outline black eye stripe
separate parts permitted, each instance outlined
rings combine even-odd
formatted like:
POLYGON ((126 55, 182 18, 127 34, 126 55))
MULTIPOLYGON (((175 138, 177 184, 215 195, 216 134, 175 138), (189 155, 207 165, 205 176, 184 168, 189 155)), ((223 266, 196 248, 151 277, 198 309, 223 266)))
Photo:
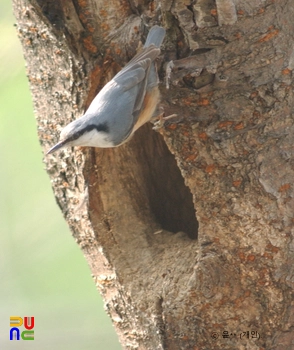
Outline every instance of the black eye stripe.
POLYGON ((84 128, 78 131, 68 138, 67 138, 65 142, 67 143, 68 142, 73 141, 77 139, 81 136, 87 132, 89 132, 95 129, 99 132, 102 132, 100 131, 107 133, 109 132, 109 128, 107 122, 96 125, 92 124, 88 125, 84 128))

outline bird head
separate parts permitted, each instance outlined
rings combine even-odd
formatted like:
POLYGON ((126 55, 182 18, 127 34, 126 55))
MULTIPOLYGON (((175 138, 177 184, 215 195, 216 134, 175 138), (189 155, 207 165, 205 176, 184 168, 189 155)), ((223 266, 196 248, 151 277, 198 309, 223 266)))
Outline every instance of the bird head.
POLYGON ((46 154, 50 154, 62 148, 67 147, 80 146, 99 147, 104 148, 109 147, 113 147, 114 145, 109 136, 109 127, 106 122, 100 123, 95 124, 92 118, 85 114, 84 116, 72 122, 65 127, 61 132, 60 137, 60 141, 51 148, 46 154))

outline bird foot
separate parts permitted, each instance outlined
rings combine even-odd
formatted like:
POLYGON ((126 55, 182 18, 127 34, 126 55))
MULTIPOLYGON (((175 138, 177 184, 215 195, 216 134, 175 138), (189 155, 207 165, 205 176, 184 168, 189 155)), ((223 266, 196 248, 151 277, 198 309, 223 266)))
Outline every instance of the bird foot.
POLYGON ((168 120, 178 117, 178 115, 176 114, 174 114, 167 116, 166 117, 164 112, 162 113, 158 116, 158 119, 155 123, 154 121, 154 125, 152 129, 156 131, 157 130, 161 129, 164 125, 164 123, 168 120))

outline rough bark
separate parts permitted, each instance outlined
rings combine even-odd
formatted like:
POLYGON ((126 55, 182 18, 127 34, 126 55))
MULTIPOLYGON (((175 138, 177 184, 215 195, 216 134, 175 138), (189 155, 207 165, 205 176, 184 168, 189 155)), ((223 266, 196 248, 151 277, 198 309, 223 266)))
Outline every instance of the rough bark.
POLYGON ((161 80, 166 79, 170 89, 161 84, 162 104, 166 115, 176 113, 178 117, 166 123, 159 134, 148 125, 142 127, 130 142, 116 149, 69 149, 45 158, 45 164, 59 205, 92 270, 94 280, 104 299, 106 307, 124 347, 130 349, 293 349, 294 335, 294 308, 293 297, 294 273, 293 214, 294 142, 292 71, 294 67, 294 3, 286 0, 234 0, 160 1, 74 0, 70 1, 14 0, 18 31, 23 45, 35 108, 41 145, 45 151, 57 141, 60 128, 82 114, 100 88, 132 57, 146 36, 149 26, 157 22, 167 28, 167 36, 159 63, 161 80), (241 337, 240 332, 257 331, 261 339, 241 337), (222 331, 229 331, 229 339, 222 338, 222 331))

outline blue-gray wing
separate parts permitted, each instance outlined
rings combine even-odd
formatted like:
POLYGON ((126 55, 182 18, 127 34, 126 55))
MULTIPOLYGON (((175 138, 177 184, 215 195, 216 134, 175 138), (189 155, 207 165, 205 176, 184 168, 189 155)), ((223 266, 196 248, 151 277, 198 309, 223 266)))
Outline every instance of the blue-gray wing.
POLYGON ((122 87, 124 91, 130 90, 133 92, 134 104, 134 110, 133 108, 134 116, 138 114, 137 112, 141 110, 146 92, 148 88, 149 80, 148 81, 151 66, 156 58, 160 53, 160 49, 153 45, 151 45, 145 48, 132 59, 113 79, 116 82, 122 87))
POLYGON ((146 89, 148 74, 150 69, 151 59, 145 59, 141 61, 134 64, 127 70, 114 79, 120 86, 124 92, 129 94, 132 99, 133 110, 132 113, 133 114, 138 111, 141 110, 144 99, 146 93, 146 89))

